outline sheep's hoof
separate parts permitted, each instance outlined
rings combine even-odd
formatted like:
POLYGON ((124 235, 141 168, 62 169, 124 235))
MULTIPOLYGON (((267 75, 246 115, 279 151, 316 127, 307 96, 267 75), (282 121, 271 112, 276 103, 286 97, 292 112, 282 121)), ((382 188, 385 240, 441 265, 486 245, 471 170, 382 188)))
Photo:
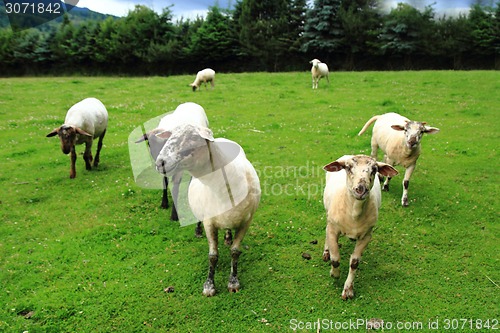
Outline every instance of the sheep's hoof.
POLYGON ((405 197, 402 201, 402 206, 404 207, 408 207, 409 205, 408 199, 406 198, 405 197))
POLYGON ((322 258, 324 262, 329 262, 330 260, 330 255, 329 250, 324 250, 322 258))
POLYGON ((236 276, 230 276, 229 282, 228 285, 228 291, 231 293, 235 293, 239 291, 240 289, 240 285, 238 280, 236 276))
POLYGON ((383 185, 382 191, 388 192, 389 190, 389 185, 383 185))
POLYGON ((342 295, 342 299, 345 300, 349 299, 353 299, 354 297, 353 285, 350 286, 344 289, 342 295))
POLYGON ((207 297, 211 297, 215 295, 216 294, 216 290, 213 281, 211 281, 207 280, 204 284, 203 295, 207 297))
POLYGON ((337 279, 340 277, 340 269, 337 267, 338 268, 332 267, 330 271, 330 276, 337 279))

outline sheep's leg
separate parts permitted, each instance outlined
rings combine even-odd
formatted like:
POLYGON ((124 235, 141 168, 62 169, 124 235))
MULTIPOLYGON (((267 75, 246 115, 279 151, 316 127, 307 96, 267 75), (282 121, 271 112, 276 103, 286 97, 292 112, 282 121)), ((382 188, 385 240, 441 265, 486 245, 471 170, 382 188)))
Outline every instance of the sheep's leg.
POLYGON ((346 300, 347 299, 352 299, 354 296, 354 280, 357 269, 363 252, 367 246, 371 239, 371 233, 363 238, 357 240, 355 248, 353 253, 350 259, 350 267, 348 276, 345 282, 344 287, 342 294, 342 299, 346 300))
POLYGON ((70 178, 73 179, 76 177, 76 169, 75 165, 77 157, 76 153, 75 146, 72 146, 70 154, 70 159, 71 163, 70 170, 70 178))
POLYGON ((100 154, 102 147, 103 143, 103 139, 106 133, 106 129, 100 137, 99 137, 97 149, 95 158, 93 163, 94 167, 97 167, 100 161, 100 154))
POLYGON ((198 222, 196 227, 195 230, 195 237, 200 238, 202 237, 202 222, 198 222))
MULTIPOLYGON (((176 207, 177 199, 178 201, 180 183, 182 179, 182 173, 178 173, 173 175, 172 179, 173 185, 172 191, 173 202, 170 220, 173 221, 179 221, 178 215, 176 207)), ((201 225, 200 223, 200 227, 201 229, 201 225)))
POLYGON ((210 81, 211 85, 211 89, 213 89, 215 85, 214 80, 212 80, 210 81))
POLYGON ((227 229, 225 234, 224 241, 225 245, 229 246, 233 245, 232 244, 233 239, 231 229, 227 229))
POLYGON ((204 223, 205 230, 209 246, 209 270, 207 279, 203 287, 203 295, 209 297, 214 296, 216 293, 215 285, 214 281, 215 271, 218 259, 218 230, 214 226, 209 223, 204 223))
MULTIPOLYGON (((392 177, 387 177, 383 183, 382 190, 383 191, 389 191, 389 184, 392 177)), ((384 155, 384 163, 390 164, 392 166, 394 165, 394 161, 393 161, 386 156, 388 155, 384 155)))
POLYGON ((91 150, 92 146, 92 139, 89 139, 85 144, 86 146, 85 151, 83 157, 85 161, 86 166, 86 170, 91 170, 92 166, 92 154, 91 150))
POLYGON ((163 188, 162 197, 161 208, 165 209, 169 208, 168 195, 168 190, 167 192, 168 184, 168 177, 164 177, 163 182, 163 188))
POLYGON ((241 253, 240 249, 240 245, 250 225, 250 220, 244 226, 236 231, 235 236, 231 248, 231 256, 232 260, 231 264, 231 271, 228 284, 228 292, 238 292, 240 289, 240 284, 237 276, 237 272, 238 260, 241 253))
POLYGON ((412 174, 416 166, 416 164, 414 164, 410 166, 405 170, 405 174, 403 182, 403 193, 401 203, 402 201, 402 206, 407 207, 409 204, 408 199, 408 195, 409 181, 412 174))
POLYGON ((323 254, 323 260, 327 261, 330 260, 331 265, 330 276, 337 278, 341 277, 340 276, 340 268, 339 270, 340 262, 340 258, 338 242, 339 233, 336 231, 331 223, 328 223, 326 229, 326 235, 325 248, 323 254))

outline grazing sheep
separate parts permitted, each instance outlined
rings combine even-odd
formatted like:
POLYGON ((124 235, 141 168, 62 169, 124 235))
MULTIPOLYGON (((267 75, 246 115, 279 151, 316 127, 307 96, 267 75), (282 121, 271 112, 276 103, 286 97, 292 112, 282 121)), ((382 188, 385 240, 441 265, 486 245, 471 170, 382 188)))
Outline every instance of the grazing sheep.
MULTIPOLYGON (((379 146, 384 153, 384 162, 393 165, 401 165, 406 169, 403 184, 402 206, 406 207, 409 205, 408 196, 409 181, 421 152, 421 146, 420 142, 424 133, 433 134, 440 132, 438 128, 426 126, 426 122, 420 122, 412 121, 396 113, 386 113, 386 114, 374 116, 367 122, 361 130, 358 135, 362 135, 373 122, 375 122, 371 140, 371 156, 376 159, 379 146)), ((389 191, 390 176, 385 181, 383 187, 383 191, 389 191)))
POLYGON ((214 88, 215 72, 215 71, 209 68, 206 68, 206 69, 199 71, 197 74, 194 82, 189 85, 193 88, 193 92, 200 87, 201 83, 204 83, 206 88, 207 88, 207 82, 211 82, 212 89, 214 88))
MULTIPOLYGON (((156 135, 157 134, 169 130, 171 130, 180 125, 185 124, 200 125, 198 126, 208 127, 209 123, 205 111, 201 105, 192 102, 188 102, 179 105, 174 111, 173 113, 168 114, 161 119, 158 125, 158 127, 149 132, 144 134, 136 143, 148 141, 150 153, 153 159, 156 160, 167 139, 162 138, 156 135)), ((174 199, 174 203, 172 208, 170 220, 174 221, 178 221, 178 214, 175 206, 175 202, 178 198, 179 188, 182 176, 182 172, 178 172, 172 175, 173 186, 172 191, 172 195, 174 199)), ((167 190, 168 186, 168 177, 164 175, 162 203, 161 207, 165 209, 169 207, 167 190)), ((201 237, 202 231, 200 223, 196 229, 196 236, 201 237)))
POLYGON ((356 245, 350 260, 350 270, 344 285, 342 296, 344 300, 354 298, 353 288, 355 274, 362 254, 372 237, 372 230, 377 221, 379 208, 381 204, 381 193, 379 180, 376 176, 377 172, 387 176, 395 176, 398 172, 388 164, 378 162, 373 158, 363 155, 350 156, 346 155, 324 166, 324 170, 328 171, 326 175, 326 184, 324 192, 324 204, 327 214, 326 240, 323 255, 323 261, 331 261, 331 268, 330 275, 336 278, 340 277, 339 267, 340 263, 339 247, 338 242, 339 235, 345 235, 352 240, 356 240, 356 245))
POLYGON ((323 63, 319 60, 317 59, 313 59, 308 63, 312 64, 311 72, 312 76, 312 89, 317 89, 318 87, 319 80, 323 77, 325 77, 329 84, 329 72, 327 64, 323 63))
POLYGON ((92 159, 94 167, 98 166, 103 139, 107 130, 108 114, 106 109, 102 102, 95 98, 87 98, 72 106, 67 113, 64 124, 50 132, 47 137, 58 135, 61 142, 61 148, 64 154, 71 154, 71 161, 70 178, 76 178, 75 162, 77 157, 75 149, 75 145, 79 145, 85 142, 86 148, 83 156, 87 170, 91 170, 92 159), (94 138, 99 138, 95 159, 93 161, 91 149, 94 138))
MULTIPOLYGON (((214 139, 212 133, 208 128, 190 125, 182 125, 172 131, 161 133, 160 136, 168 139, 157 159, 156 166, 159 172, 166 175, 172 174, 180 170, 186 170, 193 176, 188 192, 188 199, 189 205, 195 217, 203 222, 209 246, 209 273, 203 289, 204 296, 213 296, 216 292, 214 281, 215 270, 218 259, 218 229, 235 230, 235 236, 231 246, 232 267, 227 290, 231 292, 239 292, 240 286, 237 276, 237 266, 240 253, 240 245, 248 229, 259 203, 261 194, 259 178, 252 164, 248 161, 242 148, 235 142, 223 138, 214 139)), ((226 244, 231 241, 226 238, 226 244)))

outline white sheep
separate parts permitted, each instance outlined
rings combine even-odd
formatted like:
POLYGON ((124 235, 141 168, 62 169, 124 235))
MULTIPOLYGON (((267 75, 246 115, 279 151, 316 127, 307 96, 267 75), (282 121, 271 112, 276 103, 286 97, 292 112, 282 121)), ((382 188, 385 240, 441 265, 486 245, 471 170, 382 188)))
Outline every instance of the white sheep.
MULTIPOLYGON (((384 162, 393 165, 402 165, 405 169, 405 173, 403 183, 403 193, 401 201, 403 207, 409 206, 408 195, 409 181, 421 152, 421 140, 424 133, 433 134, 440 132, 438 128, 427 126, 425 122, 421 122, 411 121, 407 118, 395 113, 386 113, 386 114, 374 116, 367 122, 361 130, 358 135, 362 135, 373 122, 375 122, 373 129, 371 141, 371 156, 376 159, 379 146, 384 153, 384 162)), ((389 191, 390 176, 385 181, 383 187, 383 191, 389 191)))
MULTIPOLYGON (((204 109, 201 105, 192 102, 188 102, 179 105, 173 112, 166 115, 161 119, 157 127, 144 135, 135 142, 138 143, 148 141, 150 153, 155 162, 167 139, 162 138, 156 135, 165 131, 172 130, 179 125, 188 124, 206 127, 210 125, 204 109)), ((178 214, 175 205, 179 192, 179 187, 182 177, 182 172, 178 172, 172 175, 172 180, 173 184, 172 191, 172 196, 174 199, 170 220, 174 221, 178 221, 178 214)), ((168 186, 168 177, 164 175, 162 202, 161 207, 165 209, 169 207, 167 190, 168 186)), ((201 225, 200 223, 196 229, 196 236, 201 238, 201 225)))
POLYGON ((215 75, 215 71, 209 68, 207 68, 198 72, 196 76, 195 81, 189 85, 191 86, 193 91, 195 91, 200 88, 201 83, 204 83, 206 88, 207 88, 207 82, 210 82, 212 89, 214 88, 215 75))
POLYGON ((312 64, 311 72, 312 76, 312 88, 317 90, 319 81, 322 77, 325 77, 329 84, 329 72, 327 64, 323 63, 319 60, 317 59, 313 59, 308 63, 312 64))
POLYGON ((91 170, 92 160, 94 167, 97 167, 100 159, 100 153, 102 146, 102 142, 107 129, 108 119, 108 114, 106 109, 102 102, 95 98, 87 98, 72 106, 67 112, 64 124, 50 132, 47 137, 58 135, 61 143, 61 148, 64 154, 71 154, 71 159, 70 178, 76 178, 75 162, 77 157, 75 149, 75 145, 79 145, 85 142, 86 148, 83 156, 87 170, 91 170), (94 138, 99 138, 95 159, 93 161, 91 149, 94 138))
POLYGON ((209 248, 209 269, 208 276, 203 288, 203 295, 212 297, 216 292, 214 281, 215 270, 218 259, 218 229, 235 230, 235 236, 231 246, 231 253, 232 263, 228 286, 229 292, 237 292, 240 288, 237 273, 238 259, 241 253, 240 244, 246 233, 259 203, 261 194, 259 178, 251 163, 247 159, 243 150, 236 142, 220 138, 214 139, 211 131, 204 127, 188 125, 184 125, 158 135, 168 139, 156 161, 157 170, 162 174, 169 175, 180 170, 187 170, 193 177, 188 190, 188 199, 189 205, 196 219, 202 221, 207 237, 209 248))
POLYGON ((326 175, 326 184, 324 192, 324 204, 327 214, 326 240, 323 255, 323 261, 331 261, 331 268, 330 275, 336 278, 340 278, 340 260, 338 240, 339 235, 344 235, 357 242, 350 260, 350 270, 344 285, 342 296, 344 300, 354 298, 354 277, 362 254, 372 237, 372 231, 378 219, 378 210, 381 204, 381 193, 379 180, 376 172, 386 176, 393 176, 398 173, 392 166, 377 161, 369 156, 361 155, 346 155, 324 166, 324 170, 328 171, 326 175))

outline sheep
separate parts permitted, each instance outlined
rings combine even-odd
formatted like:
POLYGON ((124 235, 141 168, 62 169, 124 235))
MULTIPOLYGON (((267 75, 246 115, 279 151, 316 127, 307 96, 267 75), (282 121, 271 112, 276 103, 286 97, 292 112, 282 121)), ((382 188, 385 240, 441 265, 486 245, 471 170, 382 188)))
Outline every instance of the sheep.
MULTIPOLYGON (((171 131, 158 134, 164 138, 168 138, 156 161, 156 167, 159 172, 166 175, 172 174, 180 170, 187 170, 193 177, 188 190, 188 203, 196 219, 203 221, 209 247, 209 267, 208 276, 203 288, 203 295, 209 297, 215 295, 216 291, 214 281, 215 270, 218 259, 218 229, 235 230, 235 236, 231 246, 231 273, 229 278, 228 287, 229 292, 239 292, 240 284, 237 275, 238 260, 241 253, 240 245, 249 227, 259 203, 261 194, 260 183, 258 176, 254 168, 247 158, 242 148, 235 142, 221 138, 214 139, 211 131, 205 127, 189 125, 182 125, 171 131)), ((231 240, 226 239, 226 244, 231 244, 231 240)))
MULTIPOLYGON (((157 127, 151 131, 145 134, 135 142, 138 143, 148 141, 150 153, 155 162, 164 145, 167 140, 155 135, 157 134, 174 128, 182 124, 189 124, 207 127, 210 125, 204 109, 201 105, 192 102, 188 102, 178 105, 174 112, 166 115, 161 119, 157 127)), ((175 202, 178 198, 179 188, 182 176, 182 172, 178 172, 172 175, 173 186, 172 191, 172 195, 174 199, 174 203, 172 207, 171 215, 170 219, 174 222, 179 220, 177 211, 175 206, 175 202)), ((167 186, 168 188, 168 177, 164 175, 162 203, 161 208, 169 208, 167 186)), ((200 222, 195 231, 196 237, 201 237, 202 231, 200 222)))
POLYGON ((201 83, 204 83, 206 88, 207 88, 207 82, 210 82, 212 89, 214 88, 215 72, 215 71, 209 68, 206 68, 206 69, 199 71, 197 74, 194 82, 189 85, 192 87, 193 92, 200 88, 201 83))
POLYGON ((387 176, 393 176, 398 173, 393 167, 365 155, 346 155, 324 166, 326 172, 326 184, 324 192, 324 206, 327 212, 326 238, 323 255, 323 260, 331 263, 330 276, 340 278, 340 260, 338 240, 339 235, 345 235, 356 242, 355 248, 350 260, 350 268, 348 276, 345 282, 342 294, 342 299, 352 299, 354 295, 354 277, 362 254, 372 237, 372 231, 378 219, 378 210, 381 204, 381 193, 379 180, 376 176, 377 172, 387 176))
POLYGON ((317 89, 318 87, 319 80, 323 77, 325 77, 329 84, 329 72, 327 64, 323 63, 319 60, 317 59, 313 59, 308 63, 312 64, 311 72, 312 76, 312 89, 317 89))
MULTIPOLYGON (((371 140, 371 156, 376 159, 379 146, 384 153, 384 162, 393 165, 402 165, 405 169, 405 173, 403 183, 403 194, 401 199, 401 203, 403 207, 409 206, 408 195, 409 182, 421 152, 421 140, 424 133, 433 134, 440 132, 438 128, 427 126, 425 122, 421 122, 411 121, 407 118, 395 113, 387 113, 382 115, 377 115, 371 118, 364 126, 361 130, 358 135, 362 135, 373 122, 375 122, 371 140)), ((388 192, 391 176, 384 181, 383 190, 388 192)))
POLYGON ((64 124, 50 132, 46 137, 51 137, 58 135, 60 139, 62 152, 65 154, 70 154, 71 159, 70 178, 74 179, 76 175, 75 163, 77 158, 75 146, 85 143, 86 147, 83 157, 84 158, 87 170, 91 170, 92 159, 94 168, 98 166, 100 159, 100 153, 102 146, 103 139, 106 133, 108 121, 108 114, 106 109, 102 102, 95 98, 87 98, 72 106, 67 112, 64 124), (91 151, 92 143, 95 138, 99 138, 95 159, 93 160, 91 151))

